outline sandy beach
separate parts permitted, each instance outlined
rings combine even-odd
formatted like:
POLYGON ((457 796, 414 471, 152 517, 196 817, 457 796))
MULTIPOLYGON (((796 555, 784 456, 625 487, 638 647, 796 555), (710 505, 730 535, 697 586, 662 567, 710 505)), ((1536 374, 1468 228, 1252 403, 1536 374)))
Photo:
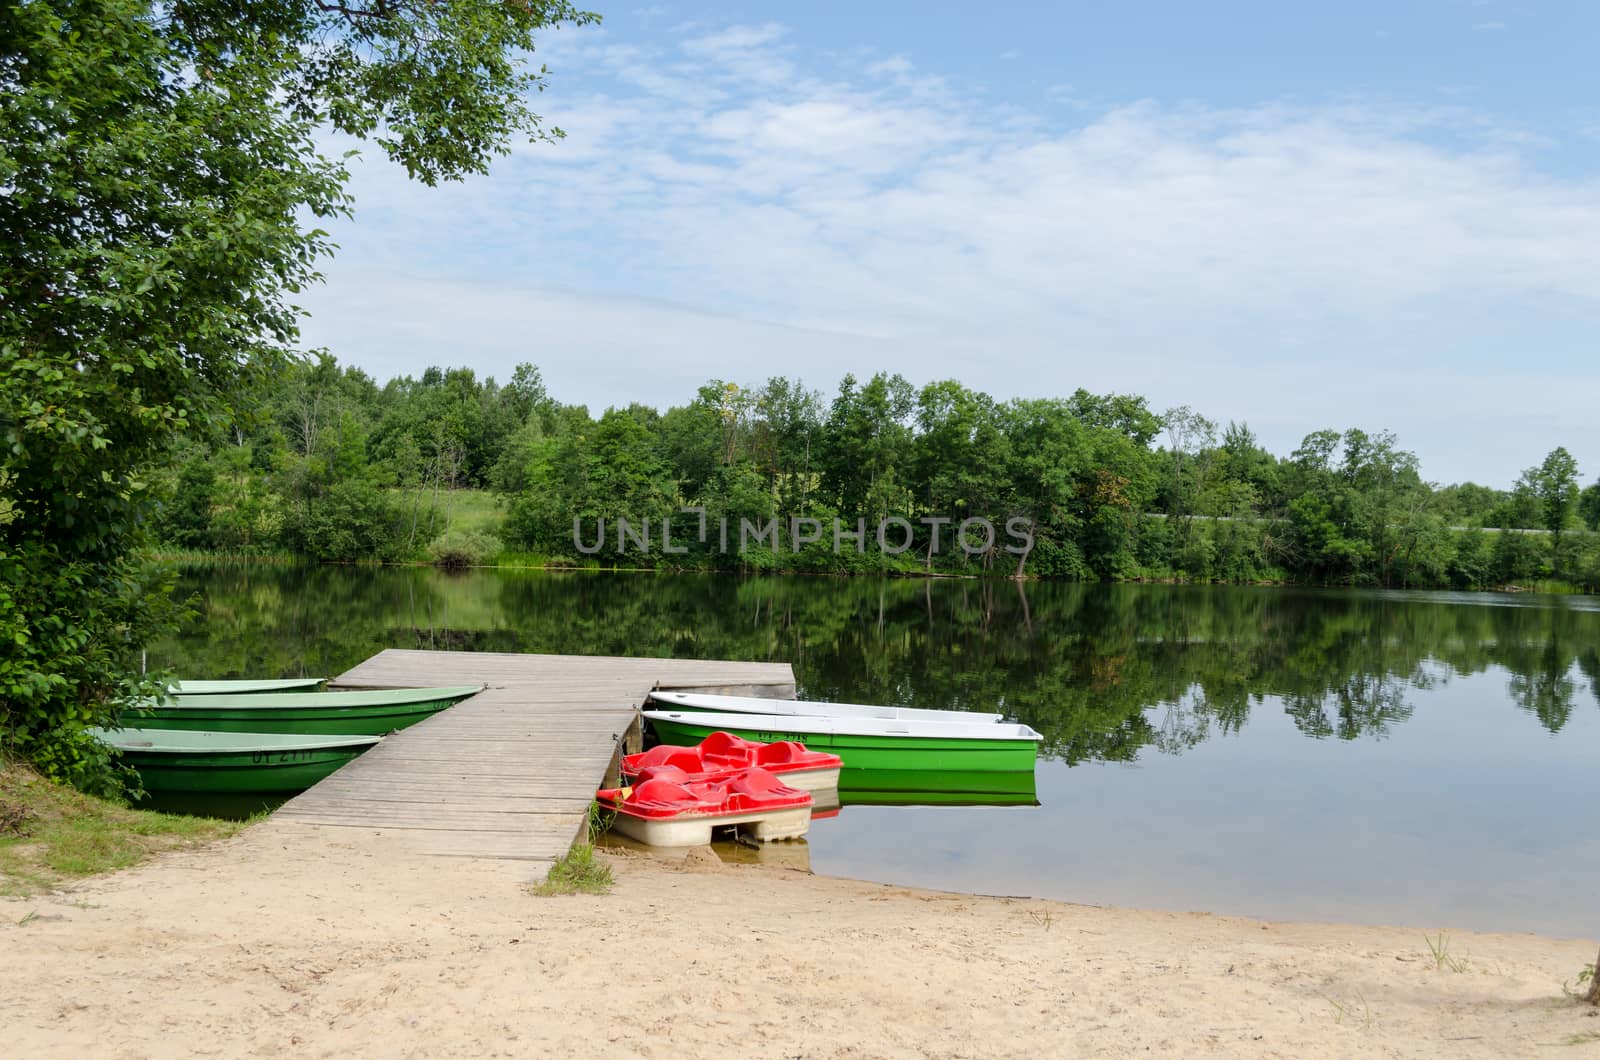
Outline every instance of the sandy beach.
POLYGON ((0 901, 0 1015, 10 1056, 149 1056, 996 1057, 1163 1055, 1396 1057, 1580 1055, 1600 1041, 1600 1015, 1563 997, 1562 984, 1595 956, 1591 941, 1455 932, 1448 937, 1454 968, 1437 966, 1420 929, 1277 923, 930 892, 819 877, 776 864, 727 865, 704 848, 681 859, 626 852, 610 854, 619 884, 607 897, 534 898, 526 864, 414 856, 383 834, 270 821, 214 846, 164 855, 135 869, 83 882, 51 896, 0 901))

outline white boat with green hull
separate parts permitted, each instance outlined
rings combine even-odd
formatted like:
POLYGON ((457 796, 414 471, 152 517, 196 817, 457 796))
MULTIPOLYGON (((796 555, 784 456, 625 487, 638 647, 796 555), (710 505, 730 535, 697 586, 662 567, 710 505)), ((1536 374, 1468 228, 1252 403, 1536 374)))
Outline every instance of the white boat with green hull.
POLYGON ((844 764, 838 781, 841 792, 867 791, 963 793, 1023 792, 1032 797, 1037 746, 1042 734, 1025 725, 982 721, 954 723, 947 720, 851 718, 714 713, 701 711, 648 709, 642 712, 663 744, 694 745, 718 730, 761 743, 789 741, 839 756, 844 764))
POLYGON ((380 735, 410 726, 482 691, 483 685, 425 688, 178 696, 166 701, 146 703, 122 713, 123 723, 156 729, 338 735, 380 735))
POLYGON ((998 723, 1004 719, 1000 714, 877 705, 717 695, 693 692, 656 690, 649 697, 657 709, 716 713, 872 720, 972 724, 998 723))

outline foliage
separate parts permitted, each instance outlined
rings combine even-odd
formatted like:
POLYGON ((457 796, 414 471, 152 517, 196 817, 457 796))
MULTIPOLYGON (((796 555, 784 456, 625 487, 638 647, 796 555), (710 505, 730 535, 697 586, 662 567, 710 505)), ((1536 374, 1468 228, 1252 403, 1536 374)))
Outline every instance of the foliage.
MULTIPOLYGON (((1387 433, 1318 431, 1284 460, 1267 453, 1244 423, 1223 428, 1185 406, 1157 416, 1136 396, 1075 393, 1070 398, 999 401, 950 379, 915 388, 896 375, 843 379, 832 402, 781 376, 755 388, 712 379, 681 406, 611 408, 598 416, 550 397, 535 366, 520 364, 506 386, 465 369, 431 370, 383 384, 327 359, 283 372, 283 384, 260 396, 255 412, 208 447, 185 450, 168 483, 162 534, 175 547, 330 554, 316 537, 336 536, 342 557, 435 560, 428 544, 449 531, 478 530, 556 565, 772 571, 1017 574, 1047 577, 1482 588, 1554 579, 1575 587, 1599 586, 1595 540, 1563 518, 1560 536, 1543 521, 1541 469, 1531 469, 1512 492, 1464 484, 1440 489, 1422 480, 1416 458, 1387 433), (341 533, 328 520, 368 521, 348 504, 320 514, 316 536, 295 526, 335 482, 379 484, 393 505, 394 533, 341 533), (953 540, 962 518, 1031 519, 1035 530, 1032 548, 1006 551, 1007 535, 968 555, 953 540), (503 515, 485 503, 484 485, 499 491, 503 515), (897 549, 887 555, 874 540, 884 519, 886 540, 897 549), (209 526, 199 499, 211 489, 209 526)), ((1577 502, 1569 483, 1553 494, 1561 512, 1577 502)))
POLYGON ((447 568, 459 568, 482 565, 495 558, 503 549, 503 545, 497 537, 479 530, 451 530, 429 543, 428 554, 435 565, 447 568))
POLYGON ((130 559, 93 561, 54 543, 30 543, 14 552, 0 552, 0 638, 9 648, 0 658, 0 731, 7 750, 28 759, 48 775, 69 781, 96 794, 111 795, 121 791, 124 774, 115 767, 109 750, 82 731, 88 726, 107 723, 111 713, 105 705, 159 692, 158 674, 139 676, 139 653, 145 632, 163 627, 175 612, 167 592, 171 575, 130 559))
POLYGON ((1538 468, 1528 470, 1526 476, 1538 501, 1541 526, 1552 535, 1553 545, 1552 567, 1558 571, 1562 569, 1562 541, 1564 533, 1576 517, 1579 500, 1578 471, 1576 461, 1564 447, 1559 447, 1550 453, 1538 468))
POLYGON ((1578 504, 1578 511, 1580 519, 1587 528, 1592 531, 1600 531, 1600 480, 1582 490, 1578 504))
MULTIPOLYGON (((429 183, 479 170, 517 134, 547 135, 524 101, 544 80, 522 62, 539 28, 590 19, 564 3, 394 0, 370 8, 308 0, 217 5, 206 0, 19 0, 0 9, 0 476, 7 502, 0 511, 0 631, 10 648, 0 664, 0 744, 26 755, 49 774, 106 787, 116 774, 81 729, 113 719, 119 702, 158 689, 159 674, 137 679, 137 650, 167 614, 161 583, 137 561, 164 459, 214 423, 228 398, 260 391, 294 353, 298 312, 291 299, 316 277, 316 261, 330 249, 325 233, 306 225, 347 211, 344 164, 319 155, 313 137, 327 127, 376 141, 414 176, 429 183)), ((381 550, 394 533, 373 490, 342 475, 366 463, 360 422, 345 415, 327 447, 302 435, 301 464, 282 468, 295 515, 281 527, 286 544, 321 558, 348 558, 381 550)), ((255 542, 278 531, 251 482, 237 499, 232 488, 261 469, 258 463, 195 449, 207 468, 186 465, 176 476, 165 531, 176 543, 255 542)), ((306 397, 320 403, 320 382, 306 397)))
POLYGON ((301 496, 297 516, 286 523, 282 540, 284 545, 296 553, 326 562, 352 562, 363 559, 388 559, 399 534, 400 517, 386 494, 372 483, 357 479, 335 482, 301 496))

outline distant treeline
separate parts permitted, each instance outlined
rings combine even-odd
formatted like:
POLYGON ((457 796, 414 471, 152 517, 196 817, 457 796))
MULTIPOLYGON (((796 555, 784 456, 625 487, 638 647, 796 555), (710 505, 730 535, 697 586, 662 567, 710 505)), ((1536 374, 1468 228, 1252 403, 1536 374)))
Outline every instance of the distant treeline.
POLYGON ((1600 590, 1600 516, 1600 482, 1581 489, 1577 464, 1558 447, 1505 491, 1467 483, 1440 488, 1422 480, 1417 459, 1386 432, 1318 430, 1285 457, 1264 450, 1244 423, 1221 426, 1185 406, 1157 413, 1140 396, 1089 394, 1000 402, 951 380, 916 388, 897 375, 846 376, 831 398, 780 376, 754 388, 714 380, 667 412, 636 404, 595 415, 550 397, 535 366, 523 364, 504 386, 462 367, 378 383, 361 371, 324 359, 286 367, 262 391, 236 396, 233 423, 210 442, 177 452, 159 484, 167 499, 156 531, 169 547, 219 553, 296 555, 326 561, 430 559, 445 564, 515 559, 559 564, 775 571, 983 573, 1085 579, 1163 579, 1476 588, 1547 581, 1600 590), (491 491, 500 499, 494 512, 459 512, 464 490, 491 491), (978 517, 996 525, 992 539, 977 531, 954 543, 961 522, 978 517), (1031 527, 1026 544, 1004 528, 1014 518, 1031 527), (672 518, 671 553, 662 549, 661 526, 672 518), (886 524, 887 552, 875 539, 886 524))

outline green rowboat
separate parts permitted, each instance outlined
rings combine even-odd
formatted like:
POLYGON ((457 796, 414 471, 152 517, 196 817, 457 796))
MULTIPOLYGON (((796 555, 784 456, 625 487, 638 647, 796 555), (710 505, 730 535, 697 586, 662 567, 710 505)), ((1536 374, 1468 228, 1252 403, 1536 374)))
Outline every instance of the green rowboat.
POLYGON ((151 793, 180 792, 287 794, 298 792, 323 779, 381 740, 378 736, 323 737, 276 734, 187 731, 124 728, 91 730, 98 739, 119 751, 123 761, 137 769, 144 788, 151 793))
POLYGON ((725 714, 701 712, 644 710, 662 743, 693 745, 717 730, 760 742, 797 741, 812 749, 837 754, 844 760, 839 782, 840 795, 872 791, 941 793, 945 795, 1025 793, 1031 797, 1039 733, 1025 725, 980 722, 969 724, 934 722, 725 714))
POLYGON ((169 693, 176 696, 200 695, 305 692, 319 690, 327 679, 317 677, 307 678, 260 679, 183 680, 175 682, 169 686, 169 693))
POLYGON ((166 729, 260 733, 378 735, 405 728, 482 690, 484 685, 411 689, 222 695, 184 695, 160 704, 153 703, 121 715, 124 724, 166 729))

